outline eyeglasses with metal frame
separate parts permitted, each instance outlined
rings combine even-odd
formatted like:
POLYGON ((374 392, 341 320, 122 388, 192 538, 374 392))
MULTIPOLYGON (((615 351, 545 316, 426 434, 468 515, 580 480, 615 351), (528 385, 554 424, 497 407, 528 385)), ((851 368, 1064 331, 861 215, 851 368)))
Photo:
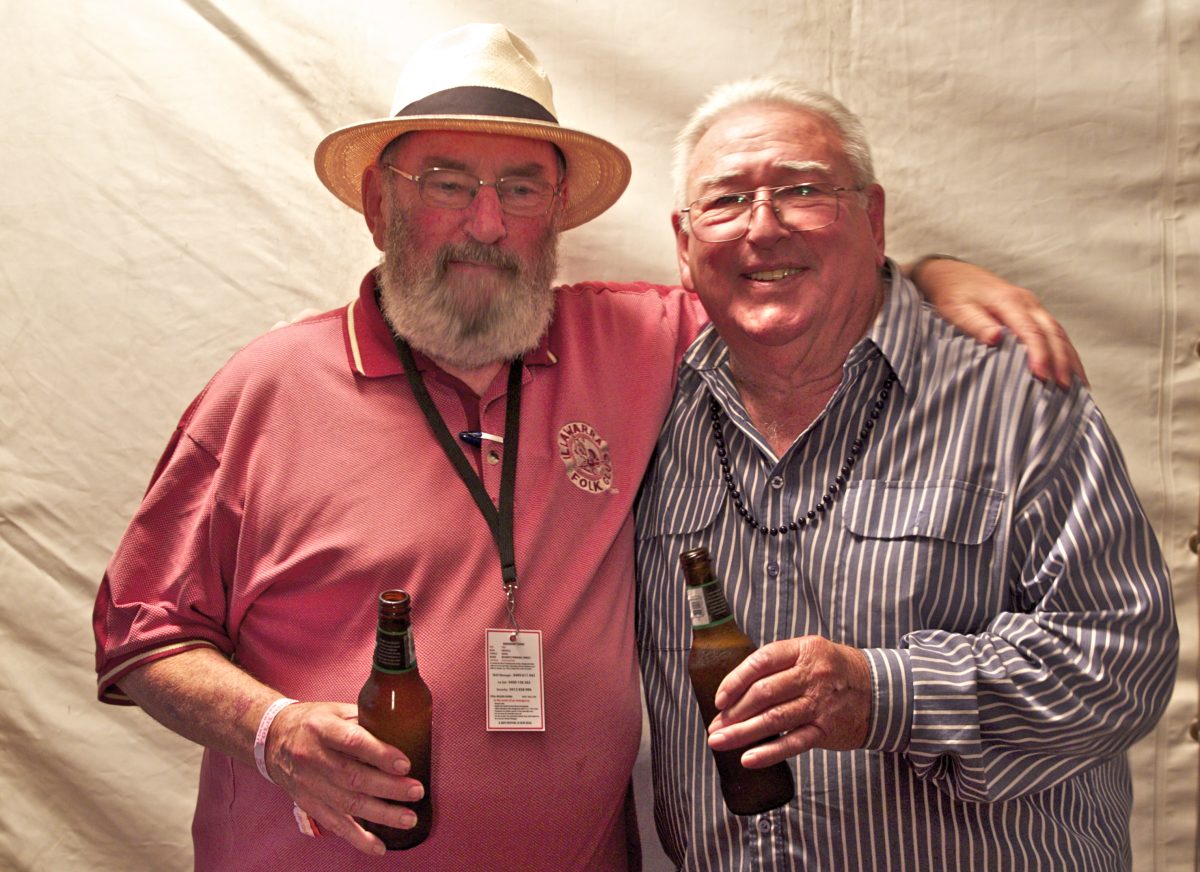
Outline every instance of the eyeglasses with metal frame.
POLYGON ((388 169, 416 184, 422 201, 428 206, 447 209, 462 209, 470 206, 481 187, 492 187, 496 190, 502 210, 507 214, 523 217, 537 216, 545 213, 553 201, 561 192, 561 185, 556 186, 542 179, 522 176, 503 177, 492 182, 486 182, 465 171, 435 167, 414 176, 390 164, 383 164, 388 169))
POLYGON ((858 192, 864 190, 861 186, 853 188, 816 183, 798 183, 748 191, 716 194, 697 199, 679 211, 687 216, 688 231, 699 241, 713 243, 733 241, 744 237, 749 229, 754 206, 760 203, 768 203, 781 224, 788 230, 803 232, 821 229, 835 223, 839 216, 839 194, 845 192, 858 192))

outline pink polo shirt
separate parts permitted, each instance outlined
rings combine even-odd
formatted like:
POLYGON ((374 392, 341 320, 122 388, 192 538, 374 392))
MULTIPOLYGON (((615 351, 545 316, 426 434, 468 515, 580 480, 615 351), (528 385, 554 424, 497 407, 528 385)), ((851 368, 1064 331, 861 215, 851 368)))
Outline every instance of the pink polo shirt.
MULTIPOLYGON (((370 667, 377 593, 392 586, 411 591, 417 660, 434 697, 434 829, 425 844, 375 861, 335 837, 308 838, 297 832, 288 795, 242 763, 206 750, 193 829, 197 870, 470 869, 620 870, 626 868, 623 799, 639 743, 641 716, 633 634, 632 503, 671 397, 677 363, 704 317, 693 295, 653 286, 586 284, 559 288, 555 321, 541 346, 526 357, 515 509, 519 624, 543 632, 546 732, 486 732, 485 629, 507 626, 497 552, 485 521, 433 436, 411 393, 367 276, 357 300, 346 307, 266 334, 235 355, 187 410, 101 583, 94 616, 100 699, 128 703, 117 685, 124 674, 153 659, 207 643, 280 693, 301 700, 354 701, 370 667)), ((451 385, 426 376, 427 388, 452 434, 469 428, 464 403, 451 385)), ((480 430, 503 434, 507 372, 503 369, 477 405, 480 430)), ((481 456, 468 452, 493 500, 498 499, 503 446, 486 442, 481 456)))

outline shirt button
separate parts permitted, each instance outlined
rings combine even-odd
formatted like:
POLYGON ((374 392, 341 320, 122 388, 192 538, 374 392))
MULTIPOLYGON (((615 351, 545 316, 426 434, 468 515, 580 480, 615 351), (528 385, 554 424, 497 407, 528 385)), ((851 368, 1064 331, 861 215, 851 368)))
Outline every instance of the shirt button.
POLYGON ((767 564, 767 572, 769 576, 774 577, 778 576, 779 572, 778 564, 774 563, 767 564))
POLYGON ((771 487, 777 490, 783 487, 784 481, 783 476, 775 475, 770 481, 771 487))
POLYGON ((765 833, 769 832, 772 827, 771 821, 767 818, 763 817, 758 821, 757 826, 760 832, 765 833))
POLYGON ((487 457, 488 463, 494 465, 500 462, 500 456, 498 451, 494 450, 489 450, 487 457))

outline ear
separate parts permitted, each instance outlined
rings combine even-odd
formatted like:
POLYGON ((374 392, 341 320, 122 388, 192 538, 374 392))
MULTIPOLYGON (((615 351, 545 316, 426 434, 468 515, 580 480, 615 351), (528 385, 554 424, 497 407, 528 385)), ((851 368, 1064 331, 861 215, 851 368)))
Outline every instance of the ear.
POLYGON ((692 279, 688 249, 693 238, 683 230, 683 218, 680 212, 674 211, 670 217, 676 240, 676 253, 681 285, 690 292, 695 290, 692 279))
POLYGON ((569 203, 570 192, 565 176, 559 189, 559 195, 555 198, 555 202, 553 208, 557 213, 556 218, 559 223, 564 219, 569 203))
POLYGON ((372 163, 364 170, 361 181, 362 211, 376 247, 383 251, 385 247, 386 218, 384 214, 384 199, 382 169, 376 164, 372 163))
POLYGON ((885 191, 879 184, 872 184, 865 191, 867 198, 866 211, 876 245, 876 254, 878 263, 881 267, 884 261, 885 241, 885 191))

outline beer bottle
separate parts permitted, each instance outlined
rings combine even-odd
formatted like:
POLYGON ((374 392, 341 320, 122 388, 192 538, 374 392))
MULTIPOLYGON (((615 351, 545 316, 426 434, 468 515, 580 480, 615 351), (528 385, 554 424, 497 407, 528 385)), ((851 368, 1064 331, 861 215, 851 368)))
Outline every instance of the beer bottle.
POLYGON ((399 804, 408 805, 418 817, 413 829, 399 829, 360 819, 359 823, 368 831, 379 837, 388 850, 402 850, 414 847, 428 838, 432 822, 431 747, 432 701, 429 689, 419 674, 413 645, 410 618, 411 599, 407 591, 388 590, 380 593, 376 643, 371 672, 361 690, 358 699, 359 723, 373 735, 404 752, 411 762, 410 776, 424 784, 424 796, 419 801, 399 804))
MULTIPOLYGON (((749 637, 741 631, 733 617, 719 581, 714 574, 707 548, 697 548, 682 553, 680 559, 687 585, 686 592, 693 633, 688 663, 689 676, 707 729, 718 712, 714 702, 717 689, 725 676, 756 648, 749 637)), ((731 812, 738 815, 760 814, 788 803, 796 793, 789 763, 781 762, 762 769, 746 769, 739 760, 746 748, 718 752, 710 748, 715 760, 725 803, 731 812)))

